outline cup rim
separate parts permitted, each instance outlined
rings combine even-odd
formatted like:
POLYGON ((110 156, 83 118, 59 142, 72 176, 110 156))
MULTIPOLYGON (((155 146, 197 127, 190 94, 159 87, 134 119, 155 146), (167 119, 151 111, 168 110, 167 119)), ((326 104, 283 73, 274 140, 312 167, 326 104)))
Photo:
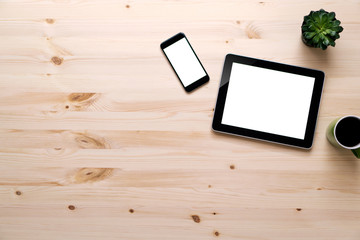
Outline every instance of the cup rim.
POLYGON ((360 121, 360 117, 359 116, 351 115, 346 115, 348 116, 344 116, 339 119, 336 123, 334 127, 333 133, 334 135, 334 137, 337 143, 342 147, 347 149, 352 150, 359 148, 360 148, 360 143, 352 147, 349 147, 345 146, 339 142, 336 136, 336 129, 339 122, 345 118, 352 117, 358 118, 360 121))

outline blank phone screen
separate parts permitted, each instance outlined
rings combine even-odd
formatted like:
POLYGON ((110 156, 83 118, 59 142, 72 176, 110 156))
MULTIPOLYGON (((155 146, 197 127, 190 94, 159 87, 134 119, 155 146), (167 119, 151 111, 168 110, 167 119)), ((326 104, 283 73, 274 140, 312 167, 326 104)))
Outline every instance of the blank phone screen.
POLYGON ((205 76, 206 76, 206 72, 205 72, 193 51, 190 46, 186 38, 183 38, 168 47, 164 48, 164 52, 169 60, 184 86, 186 87, 205 76))
POLYGON ((304 140, 315 78, 258 67, 241 64, 237 63, 233 63, 229 81, 228 91, 226 97, 222 121, 222 124, 275 134, 304 140))

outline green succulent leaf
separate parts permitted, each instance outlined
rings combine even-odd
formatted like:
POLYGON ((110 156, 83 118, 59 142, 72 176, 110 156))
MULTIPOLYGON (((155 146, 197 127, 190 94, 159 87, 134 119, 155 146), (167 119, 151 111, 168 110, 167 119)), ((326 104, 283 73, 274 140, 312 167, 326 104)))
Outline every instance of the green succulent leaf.
POLYGON ((330 29, 326 29, 324 32, 327 34, 331 34, 329 33, 334 32, 330 29))
POLYGON ((305 38, 308 39, 310 39, 314 37, 316 33, 314 32, 306 32, 305 34, 305 38))
POLYGON ((324 45, 328 46, 330 43, 329 39, 326 37, 324 37, 323 42, 322 41, 323 45, 324 45))
POLYGON ((335 40, 341 37, 340 36, 339 33, 343 31, 343 27, 340 26, 341 22, 335 18, 336 14, 333 12, 328 12, 323 9, 316 11, 310 11, 309 15, 304 16, 304 20, 301 28, 302 32, 302 38, 305 44, 314 47, 320 48, 324 50, 329 46, 335 46, 335 40))
POLYGON ((320 35, 318 34, 316 34, 313 38, 313 42, 316 43, 318 43, 320 39, 320 35))
POLYGON ((310 23, 308 26, 308 30, 311 31, 316 31, 316 27, 315 24, 310 23))

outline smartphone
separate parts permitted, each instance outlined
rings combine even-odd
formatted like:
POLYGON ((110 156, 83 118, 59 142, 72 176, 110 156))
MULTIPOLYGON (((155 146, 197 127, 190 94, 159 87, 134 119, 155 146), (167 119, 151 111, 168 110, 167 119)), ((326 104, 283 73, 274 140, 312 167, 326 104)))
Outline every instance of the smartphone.
POLYGON ((184 33, 179 33, 160 44, 160 46, 180 81, 186 91, 189 92, 209 81, 209 77, 203 66, 194 51, 184 33))

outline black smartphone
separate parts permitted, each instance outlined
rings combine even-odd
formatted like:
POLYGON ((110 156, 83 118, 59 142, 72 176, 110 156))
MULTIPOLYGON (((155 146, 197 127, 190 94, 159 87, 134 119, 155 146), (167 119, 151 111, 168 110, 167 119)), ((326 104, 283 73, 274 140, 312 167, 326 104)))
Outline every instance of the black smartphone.
POLYGON ((160 44, 160 46, 180 81, 186 91, 189 92, 193 90, 203 84, 209 81, 209 77, 206 71, 194 51, 184 33, 179 33, 160 44))

